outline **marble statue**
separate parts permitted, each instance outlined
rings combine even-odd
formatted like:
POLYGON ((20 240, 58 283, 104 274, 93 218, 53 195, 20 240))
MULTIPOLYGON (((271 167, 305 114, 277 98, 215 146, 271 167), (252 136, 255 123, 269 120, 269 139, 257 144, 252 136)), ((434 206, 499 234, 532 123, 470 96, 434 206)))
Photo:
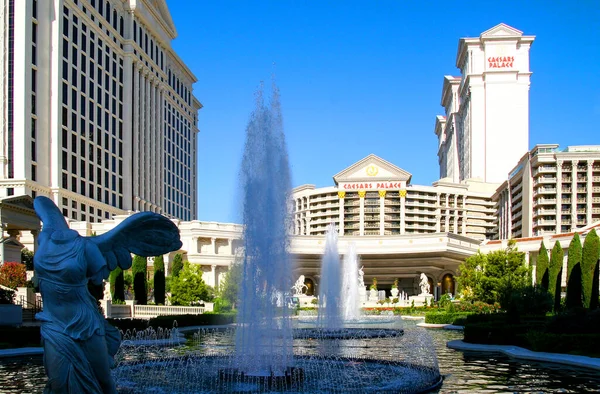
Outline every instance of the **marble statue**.
POLYGON ((131 252, 142 256, 156 256, 180 249, 182 245, 178 229, 172 221, 156 213, 142 212, 129 217, 111 231, 95 237, 84 237, 69 228, 62 214, 53 201, 45 197, 37 197, 34 201, 34 208, 43 225, 34 259, 35 275, 38 281, 44 307, 35 317, 41 322, 41 333, 44 350, 44 364, 48 380, 44 393, 117 393, 110 371, 114 356, 117 352, 121 341, 120 332, 106 321, 99 311, 94 297, 88 292, 88 281, 99 286, 117 266, 127 270, 132 264, 131 252))
POLYGON ((363 288, 365 287, 364 280, 364 272, 363 270, 364 266, 362 266, 358 271, 358 289, 363 288))
POLYGON ((428 279, 425 273, 421 273, 420 278, 420 284, 419 282, 420 290, 421 294, 430 294, 430 287, 428 279))
POLYGON ((302 295, 304 291, 304 289, 308 289, 308 286, 305 285, 305 277, 304 275, 300 275, 299 279, 297 280, 292 288, 294 293, 293 295, 295 296, 302 295))

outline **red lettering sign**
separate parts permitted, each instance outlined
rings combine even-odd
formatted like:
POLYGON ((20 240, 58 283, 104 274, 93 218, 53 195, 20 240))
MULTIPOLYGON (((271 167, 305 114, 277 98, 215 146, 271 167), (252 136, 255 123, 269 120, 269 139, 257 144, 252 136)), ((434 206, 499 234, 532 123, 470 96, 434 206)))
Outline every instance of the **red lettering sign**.
POLYGON ((488 60, 487 58, 489 64, 488 68, 513 68, 514 56, 499 56, 497 57, 488 57, 488 60))

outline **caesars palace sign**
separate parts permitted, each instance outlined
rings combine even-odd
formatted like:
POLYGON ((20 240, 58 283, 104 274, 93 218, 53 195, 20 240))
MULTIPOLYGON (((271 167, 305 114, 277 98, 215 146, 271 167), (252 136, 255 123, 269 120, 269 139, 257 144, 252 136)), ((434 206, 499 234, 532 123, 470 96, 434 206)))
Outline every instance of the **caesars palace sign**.
POLYGON ((400 189, 403 187, 402 182, 358 182, 356 183, 344 183, 340 185, 340 188, 346 190, 379 190, 400 189))
POLYGON ((488 68, 513 68, 514 56, 497 56, 495 57, 488 57, 488 60, 487 58, 489 64, 488 68))

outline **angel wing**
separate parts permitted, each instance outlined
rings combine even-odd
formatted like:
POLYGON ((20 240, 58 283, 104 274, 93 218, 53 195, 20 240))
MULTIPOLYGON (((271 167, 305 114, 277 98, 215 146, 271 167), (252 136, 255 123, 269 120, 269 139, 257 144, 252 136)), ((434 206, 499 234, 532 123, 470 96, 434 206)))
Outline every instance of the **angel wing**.
POLYGON ((112 271, 118 266, 124 269, 130 268, 132 263, 131 253, 145 257, 162 255, 180 249, 182 245, 178 228, 171 220, 159 214, 151 212, 141 212, 130 216, 113 229, 101 235, 86 239, 96 245, 106 260, 108 269, 112 271))

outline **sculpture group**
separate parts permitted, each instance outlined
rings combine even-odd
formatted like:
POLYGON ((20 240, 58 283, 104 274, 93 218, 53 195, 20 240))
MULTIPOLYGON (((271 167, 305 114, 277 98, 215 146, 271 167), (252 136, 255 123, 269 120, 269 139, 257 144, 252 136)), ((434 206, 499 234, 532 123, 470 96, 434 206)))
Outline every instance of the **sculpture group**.
POLYGON ((121 338, 120 332, 106 321, 98 308, 96 300, 88 290, 88 281, 99 286, 117 266, 127 270, 132 264, 131 253, 142 256, 162 255, 182 248, 179 231, 172 221, 156 213, 144 212, 132 215, 111 231, 95 237, 84 237, 69 228, 62 214, 53 201, 45 197, 37 197, 34 201, 34 208, 43 224, 34 258, 35 275, 44 304, 44 310, 35 316, 41 323, 41 332, 44 351, 44 365, 49 379, 44 394, 57 393, 117 393, 116 388, 111 376, 110 369, 113 363, 113 358, 119 349, 121 338))

